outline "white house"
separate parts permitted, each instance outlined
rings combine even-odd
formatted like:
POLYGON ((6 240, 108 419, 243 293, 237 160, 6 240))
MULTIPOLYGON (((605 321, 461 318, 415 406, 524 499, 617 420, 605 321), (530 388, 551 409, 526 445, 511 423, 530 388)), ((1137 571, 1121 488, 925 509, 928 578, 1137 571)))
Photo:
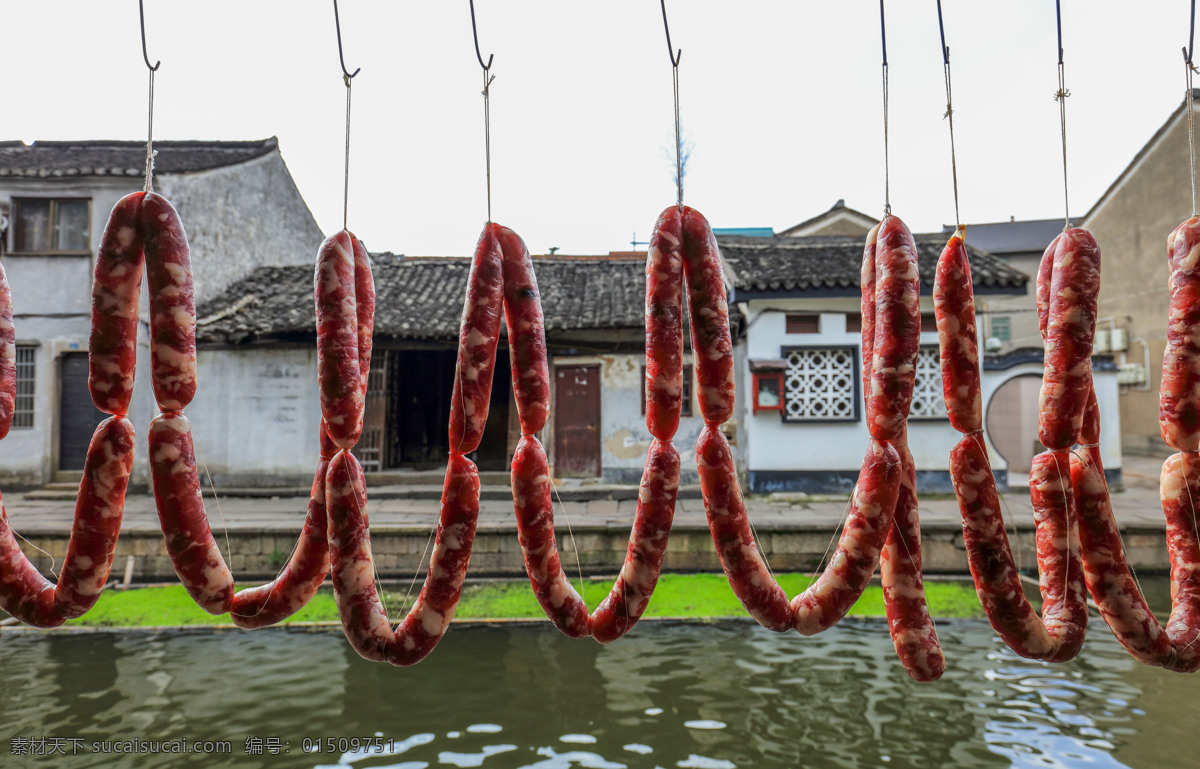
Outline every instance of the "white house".
MULTIPOLYGON (((43 484, 61 473, 64 480, 78 476, 94 426, 104 416, 92 406, 87 387, 87 347, 90 328, 90 297, 95 255, 108 214, 118 199, 143 187, 145 143, 100 141, 22 143, 0 141, 0 252, 12 290, 18 345, 18 400, 13 429, 0 446, 0 481, 6 486, 43 484)), ((242 142, 157 141, 155 188, 178 208, 190 240, 197 300, 202 302, 261 265, 310 264, 322 235, 286 168, 275 139, 242 142)), ((143 341, 131 416, 140 435, 155 412, 148 384, 148 350, 143 341)), ((140 440, 136 472, 144 478, 145 458, 140 440)))

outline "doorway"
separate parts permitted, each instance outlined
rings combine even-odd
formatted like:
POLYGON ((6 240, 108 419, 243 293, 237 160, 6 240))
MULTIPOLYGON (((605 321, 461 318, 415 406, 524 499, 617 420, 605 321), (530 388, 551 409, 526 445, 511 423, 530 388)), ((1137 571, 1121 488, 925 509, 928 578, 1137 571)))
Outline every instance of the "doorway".
POLYGON ((76 471, 83 469, 90 441, 98 423, 110 416, 95 407, 88 388, 89 360, 87 352, 65 353, 59 360, 59 396, 58 469, 76 471))
POLYGON ((572 365, 555 367, 555 403, 554 472, 557 477, 597 477, 601 474, 600 451, 601 444, 600 423, 600 370, 598 365, 572 365))

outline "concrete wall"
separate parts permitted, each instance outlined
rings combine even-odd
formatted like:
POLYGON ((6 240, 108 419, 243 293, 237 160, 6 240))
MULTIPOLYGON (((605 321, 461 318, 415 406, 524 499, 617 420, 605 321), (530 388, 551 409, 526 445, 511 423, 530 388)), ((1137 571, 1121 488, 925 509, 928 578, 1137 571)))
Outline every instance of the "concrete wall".
POLYGON ((155 177, 161 192, 178 210, 188 235, 197 301, 202 301, 219 293, 232 282, 244 277, 258 267, 313 263, 323 235, 298 190, 280 154, 273 152, 248 162, 203 172, 155 177))
MULTIPOLYGON (((1036 296, 1035 283, 1041 257, 1039 253, 1030 255, 1017 255, 1001 257, 1008 265, 1030 276, 1027 293, 1023 296, 977 296, 977 306, 980 310, 979 321, 982 326, 981 333, 984 338, 993 335, 990 323, 991 318, 998 316, 1008 317, 1010 325, 1011 338, 1002 345, 998 352, 1002 354, 1021 347, 1042 347, 1042 342, 1036 310, 1036 296)), ((969 243, 970 231, 968 227, 967 235, 969 243)))
POLYGON ((1146 385, 1121 387, 1120 406, 1124 450, 1133 453, 1165 454, 1170 451, 1159 435, 1158 396, 1169 306, 1168 279, 1165 244, 1168 234, 1191 214, 1189 155, 1185 114, 1181 111, 1145 149, 1114 190, 1098 203, 1082 224, 1094 233, 1103 253, 1102 281, 1099 304, 1099 318, 1111 317, 1116 327, 1128 331, 1129 349, 1123 356, 1118 353, 1118 362, 1143 363, 1147 350, 1149 361, 1146 385))

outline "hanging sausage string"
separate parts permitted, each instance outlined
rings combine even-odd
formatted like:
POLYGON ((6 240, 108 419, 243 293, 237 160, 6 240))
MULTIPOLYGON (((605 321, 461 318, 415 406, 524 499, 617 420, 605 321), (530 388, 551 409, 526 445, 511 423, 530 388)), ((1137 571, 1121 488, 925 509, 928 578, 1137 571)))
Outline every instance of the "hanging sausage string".
POLYGON ((668 18, 665 7, 665 0, 660 0, 668 53, 672 66, 673 87, 676 167, 677 205, 683 207, 683 170, 681 128, 680 105, 679 78, 678 68, 682 53, 681 48, 676 52, 671 43, 668 18))
MULTIPOLYGON (((440 517, 423 589, 401 623, 393 628, 375 587, 364 474, 352 451, 362 432, 365 391, 371 359, 374 289, 367 249, 345 228, 320 245, 314 282, 322 443, 303 532, 290 560, 273 583, 235 593, 232 576, 212 538, 200 494, 190 425, 183 413, 196 390, 195 310, 183 223, 167 200, 151 192, 154 65, 149 64, 140 2, 144 59, 151 73, 146 190, 126 196, 114 206, 96 257, 88 386, 97 407, 113 416, 100 424, 89 447, 75 520, 57 585, 45 580, 19 547, 0 503, 0 608, 30 625, 57 626, 94 605, 108 579, 132 463, 133 427, 126 418, 132 396, 141 276, 144 268, 150 292, 151 381, 160 413, 149 429, 151 479, 167 549, 180 579, 197 603, 211 613, 229 612, 242 628, 279 622, 305 604, 331 572, 342 627, 360 656, 400 665, 412 664, 429 653, 450 625, 466 575, 479 511, 479 472, 468 457, 480 445, 486 420, 503 313, 522 437, 513 456, 512 487, 517 529, 531 585, 547 616, 570 637, 619 638, 643 615, 660 573, 681 477, 679 452, 671 444, 682 414, 683 290, 689 297, 692 352, 703 424, 695 455, 709 529, 733 592, 763 626, 780 631, 793 628, 807 635, 826 629, 842 618, 880 566, 890 630, 905 671, 922 682, 942 675, 944 658, 923 596, 914 463, 907 445, 908 416, 920 337, 919 283, 912 235, 891 210, 887 159, 887 57, 882 0, 885 218, 867 235, 862 272, 863 381, 870 439, 837 553, 819 578, 790 602, 760 554, 722 426, 734 413, 734 355, 728 321, 727 287, 713 232, 699 212, 683 205, 677 63, 661 2, 673 71, 678 198, 659 217, 646 255, 646 423, 654 441, 650 444, 626 560, 609 595, 592 614, 564 576, 555 541, 549 460, 537 436, 549 418, 549 373, 544 320, 529 250, 514 232, 490 221, 490 57, 485 65, 479 50, 472 0, 472 32, 484 76, 488 219, 477 245, 467 283, 448 433, 450 449, 440 517)), ((1189 342, 1200 323, 1200 274, 1193 253, 1200 247, 1200 217, 1193 216, 1167 239, 1171 267, 1171 314, 1160 408, 1164 441, 1181 452, 1166 461, 1161 482, 1171 560, 1173 607, 1165 631, 1150 613, 1125 562, 1099 458, 1099 416, 1088 363, 1093 345, 1100 252, 1087 230, 1066 228, 1046 250, 1037 278, 1038 315, 1047 350, 1038 439, 1049 448, 1035 459, 1031 481, 1044 608, 1040 620, 1022 594, 983 443, 979 364, 969 262, 961 242, 948 51, 938 5, 949 119, 957 228, 939 262, 934 291, 946 402, 951 424, 965 436, 950 454, 951 473, 964 522, 966 553, 988 619, 1016 653, 1056 662, 1074 657, 1080 646, 1087 617, 1083 584, 1090 590, 1102 614, 1135 659, 1185 672, 1200 668, 1200 548, 1194 499, 1200 495, 1200 383, 1189 342), (1070 457, 1070 481, 1063 480, 1059 458, 1070 457)), ((16 396, 11 295, 0 265, 0 437, 7 433, 16 396)), ((339 59, 347 86, 345 218, 348 200, 350 81, 359 72, 345 69, 336 1, 339 59)), ((1065 103, 1059 14, 1059 100, 1066 182, 1065 103)), ((1185 52, 1191 117, 1191 52, 1185 52)))
POLYGON ((954 112, 952 102, 950 49, 945 40, 941 0, 937 0, 938 25, 944 64, 944 75, 946 91, 946 110, 943 117, 948 121, 949 129, 955 213, 956 232, 962 234, 963 228, 959 211, 959 198, 957 182, 957 169, 954 136, 953 118, 954 112))
POLYGON ((347 227, 348 215, 348 196, 349 174, 351 101, 352 79, 361 71, 361 67, 356 69, 353 73, 349 72, 345 65, 337 0, 333 0, 337 37, 339 58, 346 90, 345 148, 344 176, 343 229, 347 227))
POLYGON ((154 84, 155 74, 161 64, 161 59, 151 66, 149 61, 146 42, 143 1, 139 0, 139 17, 142 49, 144 60, 149 72, 148 118, 147 141, 147 152, 145 172, 145 181, 144 192, 152 192, 153 151, 152 147, 154 102, 154 84))
POLYGON ((486 186, 487 192, 487 222, 492 222, 491 199, 490 150, 490 86, 496 77, 489 72, 494 58, 494 53, 489 54, 488 62, 484 63, 479 47, 477 28, 473 0, 469 0, 472 30, 476 55, 483 72, 483 89, 482 93, 484 106, 486 186))
POLYGON ((1183 48, 1183 55, 1185 66, 1185 76, 1186 88, 1185 95, 1187 115, 1190 169, 1193 216, 1200 212, 1197 202, 1196 167, 1196 148, 1195 143, 1193 74, 1197 71, 1192 59, 1194 44, 1195 16, 1195 0, 1191 0, 1191 7, 1188 45, 1183 48))
POLYGON ((1071 95, 1065 84, 1064 61, 1062 39, 1061 0, 1056 0, 1056 12, 1058 51, 1058 75, 1059 87, 1054 97, 1059 104, 1062 141, 1064 192, 1065 222, 1064 229, 1070 228, 1067 163, 1066 110, 1066 99, 1071 95))

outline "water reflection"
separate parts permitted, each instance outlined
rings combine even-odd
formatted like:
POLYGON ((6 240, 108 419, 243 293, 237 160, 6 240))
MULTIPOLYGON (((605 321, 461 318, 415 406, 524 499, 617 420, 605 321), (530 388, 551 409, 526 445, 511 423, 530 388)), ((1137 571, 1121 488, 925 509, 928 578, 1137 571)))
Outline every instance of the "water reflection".
POLYGON ((55 755, 54 766, 165 766, 426 767, 672 767, 708 769, 731 767, 1138 767, 1187 764, 1195 758, 1195 679, 1135 664, 1098 623, 1078 661, 1056 666, 1024 660, 1006 651, 983 622, 958 622, 939 628, 950 663, 943 681, 930 686, 912 683, 897 664, 883 623, 849 623, 814 639, 773 634, 749 624, 706 626, 643 623, 629 637, 609 647, 567 640, 550 627, 456 628, 428 661, 403 671, 362 662, 337 634, 286 631, 159 634, 5 634, 0 645, 0 666, 6 677, 0 692, 0 765, 49 765, 46 757, 28 756, 33 736, 78 740, 75 755, 55 755), (91 752, 92 741, 137 740, 227 740, 231 753, 221 758, 155 754, 115 757, 91 752))

